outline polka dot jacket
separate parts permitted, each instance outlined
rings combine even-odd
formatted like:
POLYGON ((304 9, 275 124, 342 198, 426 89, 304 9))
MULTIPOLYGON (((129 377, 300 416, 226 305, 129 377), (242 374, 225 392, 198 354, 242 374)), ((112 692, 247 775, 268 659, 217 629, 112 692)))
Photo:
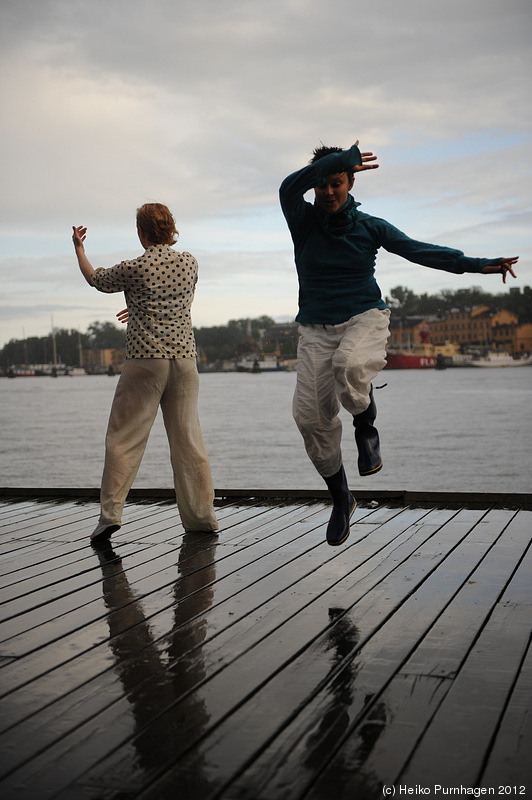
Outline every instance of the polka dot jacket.
POLYGON ((114 267, 96 269, 92 275, 92 285, 101 292, 110 293, 124 291, 128 310, 128 321, 126 343, 126 358, 167 358, 172 359, 195 357, 196 349, 190 312, 197 280, 198 267, 196 259, 189 253, 178 253, 170 245, 154 245, 146 249, 143 255, 136 259, 122 262, 114 267))

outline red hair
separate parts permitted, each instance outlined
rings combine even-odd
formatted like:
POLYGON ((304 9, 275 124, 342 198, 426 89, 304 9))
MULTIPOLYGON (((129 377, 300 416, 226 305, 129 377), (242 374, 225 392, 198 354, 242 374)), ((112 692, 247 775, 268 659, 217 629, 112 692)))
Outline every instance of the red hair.
POLYGON ((137 214, 136 219, 138 228, 141 230, 149 242, 153 244, 166 244, 173 245, 177 240, 179 234, 176 228, 175 221, 169 209, 165 205, 158 203, 147 203, 137 209, 137 214))

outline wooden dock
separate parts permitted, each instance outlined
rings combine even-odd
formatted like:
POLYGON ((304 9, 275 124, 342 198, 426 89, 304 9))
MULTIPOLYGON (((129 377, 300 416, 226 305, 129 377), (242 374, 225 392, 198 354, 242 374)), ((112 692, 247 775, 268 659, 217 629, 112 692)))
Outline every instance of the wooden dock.
POLYGON ((1 615, 0 628, 0 797, 4 800, 190 800, 372 800, 383 796, 474 794, 532 797, 532 661, 530 648, 532 611, 531 495, 358 494, 360 501, 346 545, 332 549, 323 540, 330 507, 324 492, 217 492, 218 536, 184 534, 170 492, 141 490, 131 493, 122 527, 106 550, 95 551, 87 541, 98 514, 97 492, 0 490, 1 615))

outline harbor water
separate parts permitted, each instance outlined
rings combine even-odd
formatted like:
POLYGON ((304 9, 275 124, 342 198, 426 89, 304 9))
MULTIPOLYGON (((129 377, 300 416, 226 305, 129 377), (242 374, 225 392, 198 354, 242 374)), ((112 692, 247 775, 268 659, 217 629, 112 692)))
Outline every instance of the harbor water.
MULTIPOLYGON (((358 475, 351 417, 342 411, 344 463, 353 489, 496 492, 530 492, 532 488, 532 427, 530 421, 532 367, 500 369, 384 370, 375 382, 376 397, 384 467, 378 475, 362 478, 358 475)), ((2 424, 0 451, 0 485, 4 487, 98 487, 102 471, 105 429, 118 376, 78 376, 74 377, 29 377, 0 380, 0 408, 2 424)), ((291 403, 296 377, 294 372, 260 373, 202 373, 200 384, 200 419, 216 488, 321 489, 325 486, 308 460, 291 415, 291 403)), ((172 478, 164 426, 158 414, 134 488, 171 488, 172 478)))

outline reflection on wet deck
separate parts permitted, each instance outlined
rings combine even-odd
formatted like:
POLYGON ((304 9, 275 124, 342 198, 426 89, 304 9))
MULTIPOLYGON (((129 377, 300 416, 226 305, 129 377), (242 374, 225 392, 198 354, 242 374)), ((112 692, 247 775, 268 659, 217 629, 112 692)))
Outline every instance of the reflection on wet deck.
POLYGON ((383 787, 430 787, 468 787, 532 789, 530 770, 532 673, 530 648, 531 608, 530 496, 475 499, 459 496, 382 498, 376 508, 361 502, 346 546, 330 549, 323 540, 330 507, 324 497, 226 497, 218 498, 219 536, 184 534, 173 504, 163 499, 129 502, 122 530, 113 537, 112 549, 95 552, 86 540, 97 514, 97 502, 5 496, 0 504, 1 602, 0 794, 2 798, 89 800, 129 799, 326 800, 383 797, 383 787))

